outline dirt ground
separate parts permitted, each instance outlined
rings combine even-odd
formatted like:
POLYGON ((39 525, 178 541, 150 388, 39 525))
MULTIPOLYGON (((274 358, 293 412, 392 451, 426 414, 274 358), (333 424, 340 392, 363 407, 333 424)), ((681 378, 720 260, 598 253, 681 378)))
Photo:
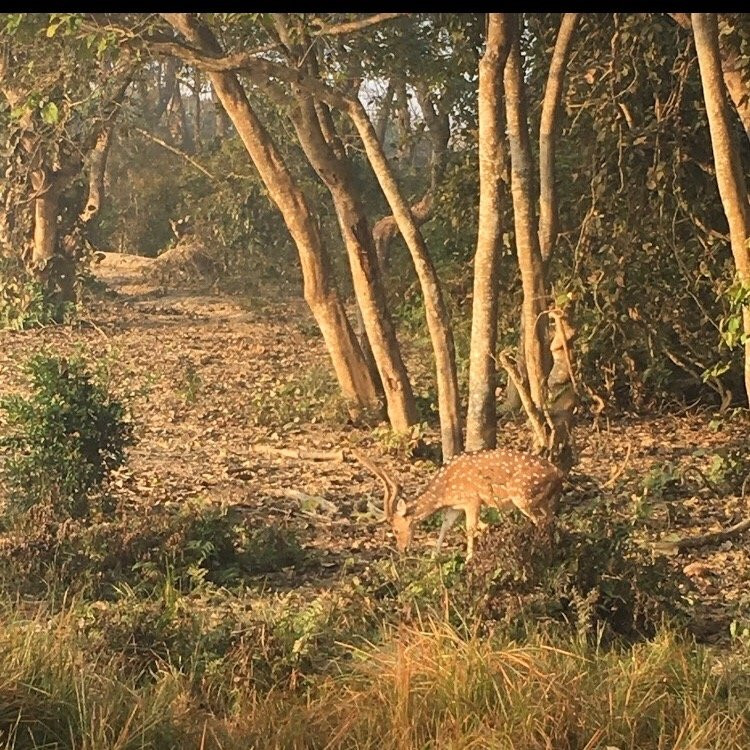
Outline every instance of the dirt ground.
MULTIPOLYGON (((237 505, 263 522, 270 520, 294 527, 304 544, 318 549, 321 562, 307 583, 316 589, 390 551, 392 538, 380 520, 381 491, 376 479, 355 462, 286 457, 252 450, 258 446, 327 451, 355 446, 373 452, 403 485, 407 496, 417 490, 435 469, 434 463, 383 456, 371 429, 291 417, 286 423, 259 424, 258 412, 275 392, 304 374, 328 368, 327 355, 302 299, 266 300, 243 308, 234 298, 188 291, 166 291, 151 277, 152 259, 108 253, 93 271, 113 292, 88 304, 76 325, 21 332, 0 332, 0 396, 17 389, 23 381, 19 365, 35 351, 78 352, 106 363, 113 389, 131 397, 138 441, 114 483, 121 498, 147 509, 155 504, 180 503, 200 495, 212 502, 237 505)), ((654 543, 724 528, 750 515, 750 481, 746 482, 745 496, 718 496, 712 485, 682 471, 689 464, 705 474, 710 456, 730 446, 748 446, 748 414, 717 420, 715 412, 692 410, 649 417, 621 415, 580 422, 574 434, 580 461, 572 474, 561 508, 601 492, 615 495, 624 510, 635 503, 651 514, 654 543), (682 482, 694 488, 674 502, 661 502, 661 496, 682 482)), ((750 612, 750 531, 733 539, 669 557, 689 575, 707 639, 722 637, 739 611, 750 612)), ((499 443, 519 448, 527 444, 523 422, 508 422, 499 427, 499 443)), ((417 534, 415 550, 426 555, 436 533, 425 528, 417 534)), ((458 528, 448 538, 456 548, 465 541, 458 528)))

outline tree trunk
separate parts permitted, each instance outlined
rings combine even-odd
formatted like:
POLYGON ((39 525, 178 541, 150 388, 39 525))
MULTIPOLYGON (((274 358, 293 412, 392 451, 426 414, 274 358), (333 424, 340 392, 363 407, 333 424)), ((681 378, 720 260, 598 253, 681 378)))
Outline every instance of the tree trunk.
POLYGON ((555 154, 556 136, 558 131, 564 78, 572 40, 578 17, 577 13, 564 13, 562 19, 550 65, 542 107, 539 140, 540 203, 539 224, 539 240, 542 257, 547 267, 554 248, 558 230, 558 200, 555 177, 555 154))
MULTIPOLYGON (((250 105, 243 88, 234 74, 211 72, 209 78, 216 94, 239 134, 272 199, 279 209, 298 249, 303 274, 305 298, 320 328, 333 363, 341 389, 354 417, 360 416, 362 410, 379 408, 377 391, 366 365, 359 345, 346 315, 336 287, 329 258, 318 229, 304 195, 288 170, 280 154, 250 105)), ((169 23, 192 43, 210 54, 220 53, 221 49, 211 31, 194 17, 187 14, 164 14, 169 23)))
POLYGON ((519 44, 517 23, 513 23, 513 42, 506 65, 504 77, 506 106, 511 162, 511 187, 517 250, 523 290, 523 304, 522 311, 524 334, 524 360, 531 398, 536 406, 541 409, 545 402, 545 384, 551 364, 548 338, 548 321, 544 314, 546 310, 546 285, 543 261, 539 244, 538 227, 535 209, 536 201, 524 86, 522 63, 519 44))
MULTIPOLYGON (((434 202, 434 196, 445 171, 447 146, 450 136, 449 118, 447 114, 440 111, 426 92, 418 93, 418 98, 427 126, 431 144, 430 167, 430 185, 423 197, 411 206, 411 211, 416 223, 419 227, 431 217, 434 202)), ((381 218, 373 227, 373 236, 381 268, 387 269, 389 261, 390 247, 398 232, 398 225, 392 215, 381 218)))
POLYGON ((215 88, 211 84, 211 96, 214 121, 213 122, 214 127, 213 130, 214 138, 220 140, 226 136, 230 126, 227 115, 216 92, 215 88))
MULTIPOLYGON (((558 199, 555 178, 555 152, 556 140, 559 124, 564 76, 578 14, 566 13, 563 17, 550 64, 542 107, 539 141, 540 204, 539 227, 539 238, 540 248, 545 265, 545 277, 553 253, 558 232, 558 199)), ((513 382, 509 380, 505 401, 500 410, 507 413, 518 410, 521 406, 521 400, 513 382)), ((518 360, 519 366, 524 370, 525 327, 521 324, 519 334, 521 344, 518 360)))
POLYGON ((378 139, 383 146, 390 116, 394 97, 394 85, 392 77, 388 83, 386 92, 380 106, 380 108, 377 114, 375 128, 378 139))
POLYGON ((347 164, 338 159, 323 136, 314 104, 309 95, 297 89, 295 93, 300 109, 291 115, 301 144, 310 162, 327 187, 332 197, 350 264, 355 294, 364 326, 384 392, 390 424, 396 432, 405 432, 417 422, 416 406, 407 372, 402 359, 392 323, 386 307, 385 295, 374 245, 357 185, 353 179, 347 164))
POLYGON ((201 130, 202 126, 202 110, 200 94, 201 94, 202 80, 200 69, 196 67, 194 70, 194 95, 195 93, 194 140, 196 149, 200 149, 202 138, 201 130))
POLYGON ((105 177, 107 161, 111 143, 112 126, 105 126, 97 138, 96 144, 89 156, 89 184, 88 195, 84 209, 79 218, 84 225, 90 223, 100 210, 104 199, 105 189, 105 177))
POLYGON ((169 126, 170 133, 175 143, 177 143, 184 152, 191 154, 195 152, 194 143, 186 110, 185 104, 182 98, 179 81, 174 85, 170 115, 169 126))
POLYGON ((158 124, 172 99, 177 82, 176 75, 181 63, 178 60, 170 58, 166 62, 164 66, 164 81, 162 85, 160 69, 157 79, 158 89, 159 96, 154 110, 150 118, 153 125, 158 124))
MULTIPOLYGON (((722 77, 718 37, 717 14, 692 13, 691 18, 707 113, 719 191, 729 226, 731 247, 738 278, 742 284, 750 287, 750 207, 738 149, 733 137, 722 77)), ((750 306, 744 305, 743 310, 743 330, 745 335, 744 378, 746 393, 750 405, 750 306)))
POLYGON ((63 253, 57 226, 57 218, 59 211, 59 200, 66 181, 43 167, 31 173, 32 188, 37 196, 34 201, 34 222, 32 251, 28 268, 45 288, 53 302, 71 302, 75 300, 75 266, 73 258, 63 253))
POLYGON ((502 105, 502 73, 509 51, 512 35, 507 14, 491 13, 488 19, 486 50, 479 64, 479 85, 478 104, 479 126, 479 174, 480 188, 477 248, 474 260, 474 277, 466 440, 466 450, 473 451, 496 447, 495 388, 496 377, 495 352, 497 335, 498 281, 498 265, 502 237, 501 204, 504 152, 504 121, 502 105))
MULTIPOLYGON (((748 138, 750 140, 750 94, 746 81, 743 77, 744 68, 741 51, 730 47, 730 43, 725 37, 724 42, 724 49, 720 51, 722 78, 748 138)), ((682 27, 691 30, 691 15, 686 13, 671 13, 671 17, 682 27)))
POLYGON ((439 281, 423 239, 409 207, 400 190, 370 120, 359 99, 350 99, 348 103, 348 112, 361 138, 370 163, 389 204, 395 220, 410 252, 424 297, 427 323, 436 360, 436 373, 443 453, 446 459, 461 452, 463 442, 460 415, 460 405, 456 370, 455 349, 449 316, 443 299, 439 281))

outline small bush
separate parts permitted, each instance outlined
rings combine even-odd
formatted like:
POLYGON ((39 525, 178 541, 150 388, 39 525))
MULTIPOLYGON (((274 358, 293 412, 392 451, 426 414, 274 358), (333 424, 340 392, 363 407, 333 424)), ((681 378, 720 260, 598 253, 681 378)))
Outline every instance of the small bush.
POLYGON ((42 503, 54 515, 64 517, 81 517, 89 514, 91 496, 102 488, 111 473, 124 462, 126 448, 132 441, 132 425, 127 421, 124 406, 109 395, 104 387, 96 383, 80 361, 39 354, 26 364, 32 394, 27 398, 15 395, 0 400, 0 411, 4 412, 9 432, 0 439, 0 445, 8 455, 1 476, 8 489, 9 510, 23 511, 42 503))
POLYGON ((602 516, 592 515, 568 529, 559 528, 551 532, 555 539, 546 538, 528 524, 494 526, 480 539, 476 560, 468 567, 467 592, 477 615, 484 619, 499 620, 524 629, 529 622, 554 621, 564 623, 580 635, 617 636, 633 639, 653 636, 664 619, 677 620, 684 619, 686 612, 679 586, 680 580, 669 567, 665 558, 653 558, 650 551, 637 543, 633 536, 633 526, 626 522, 613 522, 602 516))
POLYGON ((114 587, 125 585, 141 588, 148 592, 164 584, 165 578, 183 592, 198 588, 205 583, 227 586, 239 584, 247 576, 278 571, 284 568, 301 566, 308 557, 291 532, 271 525, 259 527, 228 508, 216 506, 197 499, 175 509, 155 508, 125 512, 119 518, 92 523, 41 517, 21 530, 7 534, 3 540, 4 576, 9 583, 17 583, 26 591, 44 590, 51 585, 85 592, 94 596, 111 596, 114 587))
POLYGON ((21 330, 64 322, 71 316, 75 309, 74 303, 64 303, 55 300, 53 295, 46 291, 43 284, 31 277, 21 263, 13 259, 0 258, 0 329, 21 330))

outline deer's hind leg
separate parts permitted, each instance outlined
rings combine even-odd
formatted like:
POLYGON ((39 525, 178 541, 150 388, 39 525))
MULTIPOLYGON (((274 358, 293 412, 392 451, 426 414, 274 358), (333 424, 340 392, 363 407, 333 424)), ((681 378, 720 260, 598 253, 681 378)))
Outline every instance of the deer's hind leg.
POLYGON ((466 523, 467 545, 467 554, 466 561, 470 560, 473 556, 474 548, 474 539, 479 519, 479 505, 473 505, 473 504, 466 507, 466 523))

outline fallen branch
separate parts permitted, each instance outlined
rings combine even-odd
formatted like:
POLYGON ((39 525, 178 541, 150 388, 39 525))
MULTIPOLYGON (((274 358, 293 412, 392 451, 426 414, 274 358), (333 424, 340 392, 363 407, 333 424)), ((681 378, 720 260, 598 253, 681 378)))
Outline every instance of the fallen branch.
POLYGON ((343 462, 345 459, 345 453, 343 449, 325 451, 314 449, 298 448, 300 449, 286 448, 280 448, 272 446, 260 444, 250 444, 247 449, 251 452, 267 455, 318 461, 334 461, 343 462))
POLYGON ((693 537, 687 537, 674 542, 674 546, 680 551, 706 546, 717 542, 721 542, 736 536, 749 529, 750 529, 750 517, 725 529, 700 535, 693 537))

